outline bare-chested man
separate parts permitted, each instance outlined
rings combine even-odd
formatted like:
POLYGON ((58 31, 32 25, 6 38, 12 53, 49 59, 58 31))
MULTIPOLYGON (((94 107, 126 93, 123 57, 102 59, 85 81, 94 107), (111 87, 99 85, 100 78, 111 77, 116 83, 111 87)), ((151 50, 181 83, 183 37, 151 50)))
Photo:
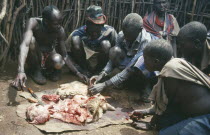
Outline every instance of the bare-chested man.
POLYGON ((87 78, 79 72, 77 70, 73 65, 71 61, 67 55, 65 45, 65 32, 62 26, 60 25, 62 21, 62 16, 60 12, 57 7, 53 6, 48 6, 44 8, 42 14, 42 18, 30 18, 27 24, 25 33, 24 34, 23 40, 20 46, 20 51, 18 69, 18 74, 16 78, 12 84, 15 87, 24 87, 27 79, 24 66, 27 62, 29 70, 29 74, 36 83, 41 85, 46 83, 46 76, 53 81, 57 81, 60 77, 60 70, 65 62, 70 69, 82 79, 87 78))
POLYGON ((161 39, 161 40, 152 41, 145 47, 144 52, 144 60, 146 68, 150 71, 160 71, 158 79, 158 83, 154 86, 152 91, 150 97, 154 102, 154 106, 148 109, 142 110, 135 110, 133 113, 132 118, 140 117, 147 115, 154 115, 150 123, 139 121, 134 122, 133 125, 134 127, 142 129, 148 129, 155 128, 161 131, 158 133, 161 135, 185 135, 189 134, 198 135, 198 134, 207 135, 210 129, 210 101, 209 103, 210 95, 210 78, 192 64, 188 62, 183 59, 177 58, 172 58, 173 50, 170 44, 166 40, 161 39))

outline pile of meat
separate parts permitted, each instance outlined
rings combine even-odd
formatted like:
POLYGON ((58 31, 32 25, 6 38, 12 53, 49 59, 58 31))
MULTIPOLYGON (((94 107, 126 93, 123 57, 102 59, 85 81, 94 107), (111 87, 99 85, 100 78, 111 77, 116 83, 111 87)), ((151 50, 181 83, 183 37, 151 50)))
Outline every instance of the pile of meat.
POLYGON ((27 108, 26 115, 30 122, 30 123, 37 124, 42 124, 46 122, 50 119, 50 117, 58 119, 68 123, 72 123, 74 124, 81 125, 86 123, 93 122, 98 120, 102 117, 103 113, 107 110, 115 110, 115 108, 106 102, 105 97, 99 94, 90 97, 82 95, 75 95, 70 98, 69 97, 62 100, 59 95, 43 95, 42 97, 42 101, 46 104, 44 105, 40 105, 37 103, 33 104, 27 108))

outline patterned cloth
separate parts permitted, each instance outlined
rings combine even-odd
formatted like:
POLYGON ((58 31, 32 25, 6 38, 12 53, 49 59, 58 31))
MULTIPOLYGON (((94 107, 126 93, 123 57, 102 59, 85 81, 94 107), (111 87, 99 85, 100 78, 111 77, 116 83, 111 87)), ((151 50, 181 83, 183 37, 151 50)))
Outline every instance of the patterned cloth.
POLYGON ((83 26, 73 31, 69 37, 67 41, 68 43, 69 45, 70 43, 70 49, 71 47, 71 42, 70 42, 72 37, 75 36, 79 36, 87 47, 92 50, 95 51, 97 51, 100 47, 100 45, 101 41, 105 40, 109 40, 112 46, 114 46, 117 35, 117 34, 114 28, 108 25, 104 25, 104 26, 101 31, 101 34, 98 39, 94 40, 89 39, 89 38, 86 32, 86 25, 83 26))
POLYGON ((176 57, 177 57, 177 52, 176 37, 178 34, 180 29, 178 23, 176 19, 173 15, 166 13, 165 14, 165 20, 166 21, 162 22, 158 19, 158 17, 155 12, 151 12, 150 14, 145 15, 144 19, 143 20, 143 25, 147 32, 151 33, 151 36, 153 40, 154 40, 158 39, 163 38, 170 42, 171 46, 172 44, 173 52, 173 56, 176 57), (157 29, 155 26, 158 26, 162 28, 162 31, 158 30, 157 29))
POLYGON ((144 19, 143 20, 143 25, 147 32, 151 33, 153 38, 161 38, 162 36, 162 34, 160 33, 166 33, 166 35, 171 35, 175 36, 179 34, 178 33, 180 29, 176 19, 173 15, 166 13, 165 15, 165 19, 164 23, 163 30, 162 32, 159 31, 155 29, 156 20, 157 16, 155 12, 154 11, 149 14, 145 15, 144 19))

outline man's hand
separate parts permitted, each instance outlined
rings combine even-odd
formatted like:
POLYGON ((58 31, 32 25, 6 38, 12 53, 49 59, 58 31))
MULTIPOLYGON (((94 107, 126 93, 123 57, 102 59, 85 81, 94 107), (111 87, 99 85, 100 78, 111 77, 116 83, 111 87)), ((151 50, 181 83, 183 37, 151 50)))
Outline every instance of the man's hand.
POLYGON ((94 95, 101 92, 106 86, 105 81, 104 83, 100 83, 96 84, 89 88, 90 93, 94 95))
POLYGON ((90 84, 89 85, 91 86, 97 84, 100 80, 101 82, 101 80, 106 74, 107 73, 103 72, 98 75, 92 76, 90 79, 90 84))
POLYGON ((16 87, 18 89, 19 88, 26 87, 25 84, 25 83, 27 79, 26 74, 24 73, 18 73, 17 77, 16 78, 12 83, 12 86, 16 87))
POLYGON ((147 114, 148 116, 148 109, 143 109, 141 110, 134 110, 130 116, 130 118, 134 121, 139 121, 137 120, 144 118, 147 114))
POLYGON ((79 72, 76 74, 83 82, 85 82, 87 85, 89 82, 89 78, 88 77, 84 75, 79 72))

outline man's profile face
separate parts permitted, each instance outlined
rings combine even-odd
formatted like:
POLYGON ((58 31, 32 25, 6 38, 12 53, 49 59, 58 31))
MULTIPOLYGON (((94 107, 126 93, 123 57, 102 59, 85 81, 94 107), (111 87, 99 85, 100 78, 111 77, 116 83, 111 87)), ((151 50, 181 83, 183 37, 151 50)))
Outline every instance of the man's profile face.
POLYGON ((194 46, 194 45, 193 41, 186 38, 187 37, 182 37, 178 36, 177 41, 177 47, 179 48, 181 52, 184 56, 185 57, 190 57, 194 54, 195 50, 193 46, 194 46))
POLYGON ((89 37, 93 40, 98 39, 99 38, 101 34, 101 30, 103 26, 104 25, 90 23, 86 23, 88 24, 85 26, 87 26, 86 31, 89 37))
POLYGON ((166 0, 154 0, 154 7, 156 8, 157 12, 162 13, 166 12, 168 4, 168 1, 166 0))
POLYGON ((143 55, 144 59, 144 63, 147 70, 151 72, 155 71, 155 66, 154 59, 153 58, 148 55, 150 54, 144 53, 143 55))

